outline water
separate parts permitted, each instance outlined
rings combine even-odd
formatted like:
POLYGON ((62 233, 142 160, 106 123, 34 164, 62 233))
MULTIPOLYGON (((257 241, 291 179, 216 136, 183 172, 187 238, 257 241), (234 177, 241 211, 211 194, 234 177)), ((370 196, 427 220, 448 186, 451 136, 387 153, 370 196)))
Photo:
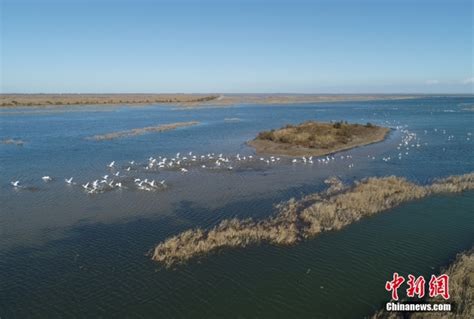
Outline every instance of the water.
POLYGON ((0 316, 7 318, 43 317, 199 317, 208 318, 225 316, 271 318, 276 316, 356 318, 370 315, 388 299, 384 284, 394 271, 427 275, 438 272, 440 267, 449 263, 459 251, 471 247, 474 242, 473 192, 432 198, 410 203, 354 224, 341 231, 324 234, 293 247, 275 247, 266 245, 234 250, 226 250, 170 270, 163 269, 145 255, 155 244, 179 232, 196 226, 209 227, 228 217, 265 217, 273 212, 273 204, 325 188, 323 180, 335 175, 348 182, 368 176, 399 175, 419 183, 426 183, 437 177, 474 172, 472 126, 474 113, 465 109, 474 103, 473 97, 439 97, 394 101, 350 102, 275 106, 236 105, 231 107, 187 110, 158 106, 136 107, 80 107, 71 112, 61 109, 8 109, 0 111, 0 139, 13 138, 25 140, 24 146, 0 145, 0 203, 0 316), (103 194, 87 195, 79 185, 68 186, 62 181, 72 175, 79 184, 108 173, 106 164, 115 159, 122 172, 131 159, 144 164, 150 156, 174 156, 177 152, 205 154, 211 152, 245 156, 254 152, 244 144, 260 131, 310 119, 335 120, 386 125, 394 128, 387 141, 336 154, 330 164, 294 165, 287 159, 272 165, 256 164, 245 170, 219 171, 194 168, 187 173, 131 171, 128 175, 166 180, 169 187, 163 192, 145 192, 134 189, 114 190, 103 194), (201 121, 199 125, 167 132, 101 142, 86 140, 89 136, 134 128, 193 120, 201 121), (396 150, 407 132, 415 135, 420 147, 396 150), (8 183, 17 179, 30 188, 16 190, 8 183), (40 180, 45 174, 56 179, 49 184, 40 180), (340 159, 341 155, 352 155, 352 159, 340 159))

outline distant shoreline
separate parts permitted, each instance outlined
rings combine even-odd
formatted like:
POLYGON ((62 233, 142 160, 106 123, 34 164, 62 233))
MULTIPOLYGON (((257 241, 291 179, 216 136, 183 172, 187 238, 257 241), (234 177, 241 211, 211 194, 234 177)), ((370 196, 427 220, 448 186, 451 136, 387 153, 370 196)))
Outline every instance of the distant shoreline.
POLYGON ((182 107, 190 107, 211 106, 216 107, 237 104, 288 104, 309 103, 332 102, 355 101, 393 100, 408 99, 412 99, 432 95, 402 94, 219 94, 214 94, 0 94, 0 108, 29 107, 53 107, 74 106, 97 105, 105 106, 128 105, 150 105, 157 104, 170 105, 182 107))
POLYGON ((0 107, 34 107, 55 106, 59 107, 64 106, 104 105, 117 105, 124 104, 135 105, 158 104, 174 104, 185 103, 190 105, 207 102, 219 98, 219 95, 211 94, 0 94, 0 107))

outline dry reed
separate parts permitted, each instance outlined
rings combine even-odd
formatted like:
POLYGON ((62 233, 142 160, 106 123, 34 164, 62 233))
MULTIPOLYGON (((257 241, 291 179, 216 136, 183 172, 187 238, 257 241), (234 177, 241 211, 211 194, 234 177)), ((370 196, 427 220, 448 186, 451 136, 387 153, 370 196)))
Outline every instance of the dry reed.
POLYGON ((432 184, 425 186, 417 185, 408 181, 404 178, 392 176, 379 178, 368 178, 355 183, 352 187, 345 186, 335 178, 326 181, 330 186, 326 191, 309 195, 297 201, 293 198, 287 202, 276 205, 276 215, 259 221, 251 219, 240 220, 236 219, 224 220, 218 225, 209 230, 197 229, 189 230, 167 239, 156 246, 152 253, 152 259, 159 262, 168 267, 185 262, 195 257, 207 254, 222 248, 241 247, 265 242, 276 245, 292 245, 303 239, 312 237, 323 231, 338 230, 364 217, 369 216, 394 207, 402 203, 434 194, 460 192, 465 190, 474 189, 474 173, 457 176, 453 176, 436 181, 432 184))

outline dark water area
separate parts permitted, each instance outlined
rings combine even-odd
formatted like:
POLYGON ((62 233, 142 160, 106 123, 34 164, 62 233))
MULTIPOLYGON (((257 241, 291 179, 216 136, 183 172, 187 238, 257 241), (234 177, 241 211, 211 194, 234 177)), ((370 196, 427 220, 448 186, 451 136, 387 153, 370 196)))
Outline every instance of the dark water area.
POLYGON ((186 109, 158 106, 134 107, 118 106, 114 107, 94 106, 58 109, 0 109, 0 140, 12 138, 24 141, 24 146, 0 144, 0 317, 6 318, 111 317, 206 318, 263 318, 286 317, 311 318, 360 318, 371 314, 390 298, 383 286, 394 271, 428 276, 450 262, 458 253, 474 244, 474 192, 438 196, 410 203, 353 224, 340 231, 327 233, 292 247, 259 246, 218 252, 172 269, 164 269, 145 254, 159 242, 188 228, 211 226, 228 217, 264 218, 274 212, 273 204, 325 189, 325 178, 336 176, 349 183, 365 177, 395 175, 423 184, 440 177, 474 171, 473 150, 473 113, 465 107, 474 103, 471 97, 432 97, 410 100, 328 103, 268 106, 238 105, 224 108, 186 109), (236 156, 256 155, 245 143, 260 131, 309 120, 336 120, 389 126, 394 129, 386 141, 335 154, 328 163, 305 164, 299 159, 295 164, 290 157, 268 164, 262 161, 237 161, 236 156), (150 156, 174 157, 177 152, 201 155, 215 152, 232 159, 233 170, 193 166, 185 173, 175 170, 148 171, 143 168, 150 156), (81 184, 119 171, 125 183, 136 178, 166 180, 167 188, 156 192, 144 192, 132 187, 111 190, 100 194, 87 194, 81 184), (88 140, 90 136, 142 127, 198 120, 200 125, 170 131, 101 142, 88 140), (132 159, 139 164, 130 171, 125 171, 132 159), (74 177, 75 185, 65 184, 64 178, 74 177), (117 163, 114 172, 106 166, 112 160, 117 163), (20 180, 21 188, 14 188, 9 182, 20 180), (54 179, 47 184, 40 178, 47 175, 54 179))

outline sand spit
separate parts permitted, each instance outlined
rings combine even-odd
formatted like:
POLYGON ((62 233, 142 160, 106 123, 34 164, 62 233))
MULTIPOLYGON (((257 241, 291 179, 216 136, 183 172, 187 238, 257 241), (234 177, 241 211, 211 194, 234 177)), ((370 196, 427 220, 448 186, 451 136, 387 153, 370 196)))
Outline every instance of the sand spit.
POLYGON ((1 141, 1 144, 14 145, 21 146, 25 144, 25 142, 23 140, 19 139, 5 139, 1 141))
POLYGON ((257 154, 285 155, 294 156, 321 156, 352 148, 379 142, 385 139, 390 130, 389 128, 376 126, 369 123, 365 125, 357 124, 351 124, 344 122, 327 123, 312 121, 308 121, 297 125, 288 125, 282 128, 275 130, 260 132, 256 138, 248 143, 248 144, 256 149, 257 154))
POLYGON ((239 122, 243 120, 241 118, 233 117, 231 118, 224 118, 224 121, 227 122, 239 122))
POLYGON ((333 178, 326 181, 330 186, 326 191, 309 195, 299 200, 292 199, 276 206, 276 212, 274 216, 258 221, 251 219, 240 220, 236 219, 223 220, 220 224, 209 230, 197 229, 189 230, 168 239, 158 244, 151 253, 152 259, 159 262, 168 267, 178 264, 223 248, 244 247, 265 242, 276 245, 292 245, 306 238, 311 238, 323 231, 338 230, 366 216, 372 215, 394 207, 408 201, 440 193, 451 193, 474 189, 474 173, 473 173, 438 180, 428 186, 422 186, 411 183, 404 178, 392 176, 379 178, 368 178, 358 182, 351 186, 345 186, 338 180, 333 178))
POLYGON ((141 135, 145 134, 150 133, 162 132, 176 129, 178 128, 192 126, 201 123, 197 121, 190 121, 188 122, 180 122, 149 127, 139 128, 124 131, 114 132, 100 135, 96 135, 88 138, 89 139, 99 141, 116 139, 121 138, 141 135))
POLYGON ((450 303, 452 307, 452 312, 388 312, 382 309, 372 316, 372 319, 406 319, 451 318, 474 318, 474 246, 471 249, 465 252, 458 254, 454 262, 450 264, 448 268, 441 271, 441 273, 449 275, 449 282, 450 298, 447 302, 442 297, 430 298, 425 299, 424 302, 431 303, 450 303))
POLYGON ((391 100, 410 99, 422 97, 424 95, 415 95, 365 94, 286 94, 223 94, 218 98, 208 102, 205 104, 212 105, 219 105, 223 106, 228 105, 243 104, 266 105, 292 104, 315 103, 331 102, 352 101, 363 101, 386 100, 391 100))

